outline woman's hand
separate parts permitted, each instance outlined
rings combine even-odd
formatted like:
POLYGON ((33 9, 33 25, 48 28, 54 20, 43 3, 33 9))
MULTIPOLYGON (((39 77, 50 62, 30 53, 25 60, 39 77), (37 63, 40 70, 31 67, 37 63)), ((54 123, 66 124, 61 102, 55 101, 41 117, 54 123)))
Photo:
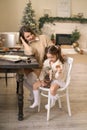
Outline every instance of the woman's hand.
POLYGON ((20 38, 20 39, 22 43, 26 43, 24 39, 21 37, 20 38))
POLYGON ((20 37, 21 40, 24 47, 24 51, 25 55, 33 55, 34 53, 32 47, 28 45, 22 37, 20 37))

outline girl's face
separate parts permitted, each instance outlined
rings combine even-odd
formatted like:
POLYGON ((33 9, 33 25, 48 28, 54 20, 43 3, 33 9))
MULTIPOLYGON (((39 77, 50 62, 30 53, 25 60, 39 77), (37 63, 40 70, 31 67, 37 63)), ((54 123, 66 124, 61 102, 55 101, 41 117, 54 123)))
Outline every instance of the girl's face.
POLYGON ((35 40, 35 35, 30 32, 24 32, 24 39, 25 37, 26 41, 30 42, 28 41, 31 41, 35 40))
POLYGON ((57 55, 52 55, 54 54, 47 53, 47 58, 51 61, 49 62, 54 62, 52 63, 56 62, 57 58, 57 55))

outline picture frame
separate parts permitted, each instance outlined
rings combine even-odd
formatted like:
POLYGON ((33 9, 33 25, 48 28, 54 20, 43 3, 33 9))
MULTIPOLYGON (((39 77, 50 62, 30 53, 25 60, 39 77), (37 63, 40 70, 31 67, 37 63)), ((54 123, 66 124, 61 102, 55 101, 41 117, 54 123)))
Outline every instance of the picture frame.
POLYGON ((60 17, 70 17, 71 15, 71 0, 57 0, 57 16, 60 17))

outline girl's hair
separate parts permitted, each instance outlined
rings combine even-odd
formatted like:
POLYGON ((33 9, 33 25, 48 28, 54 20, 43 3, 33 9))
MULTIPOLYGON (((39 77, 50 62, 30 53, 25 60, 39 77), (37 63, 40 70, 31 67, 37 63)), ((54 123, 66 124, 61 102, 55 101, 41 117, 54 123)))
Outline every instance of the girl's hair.
POLYGON ((36 35, 34 31, 28 26, 22 26, 19 31, 19 41, 21 36, 28 44, 28 40, 27 42, 24 36, 24 32, 30 32, 32 34, 36 35))
POLYGON ((49 53, 53 55, 56 55, 61 62, 64 63, 65 61, 65 60, 62 55, 61 53, 61 49, 60 46, 56 46, 55 45, 48 47, 48 49, 46 50, 46 54, 49 53))

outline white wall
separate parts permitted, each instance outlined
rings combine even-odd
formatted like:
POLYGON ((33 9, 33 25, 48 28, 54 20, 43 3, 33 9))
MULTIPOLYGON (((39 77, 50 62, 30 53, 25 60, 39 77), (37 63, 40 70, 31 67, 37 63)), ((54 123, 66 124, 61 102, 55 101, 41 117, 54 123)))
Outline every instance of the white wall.
MULTIPOLYGON (((0 32, 14 32, 19 30, 21 21, 23 14, 24 9, 28 0, 0 0, 0 32)), ((42 16, 43 16, 44 12, 44 9, 49 9, 51 13, 51 16, 57 16, 57 14, 58 0, 31 0, 32 4, 32 7, 35 11, 36 17, 37 19, 42 16)), ((85 18, 87 18, 87 9, 86 4, 87 6, 87 0, 71 0, 71 10, 72 14, 74 14, 83 13, 85 18)))
POLYGON ((85 15, 83 16, 87 18, 87 0, 71 0, 72 2, 71 3, 72 7, 71 11, 72 9, 72 14, 84 13, 83 14, 85 15))
MULTIPOLYGON (((32 0, 32 5, 36 12, 37 16, 38 17, 42 16, 44 12, 44 9, 50 9, 51 11, 51 16, 56 16, 57 15, 57 11, 58 3, 59 0, 38 0, 38 4, 36 0, 32 0)), ((83 13, 85 15, 83 16, 87 18, 87 0, 71 0, 71 15, 74 14, 75 15, 79 13, 83 13)))
POLYGON ((23 13, 24 8, 27 2, 26 0, 22 1, 23 0, 0 0, 0 32, 14 32, 19 30, 21 20, 23 13))

